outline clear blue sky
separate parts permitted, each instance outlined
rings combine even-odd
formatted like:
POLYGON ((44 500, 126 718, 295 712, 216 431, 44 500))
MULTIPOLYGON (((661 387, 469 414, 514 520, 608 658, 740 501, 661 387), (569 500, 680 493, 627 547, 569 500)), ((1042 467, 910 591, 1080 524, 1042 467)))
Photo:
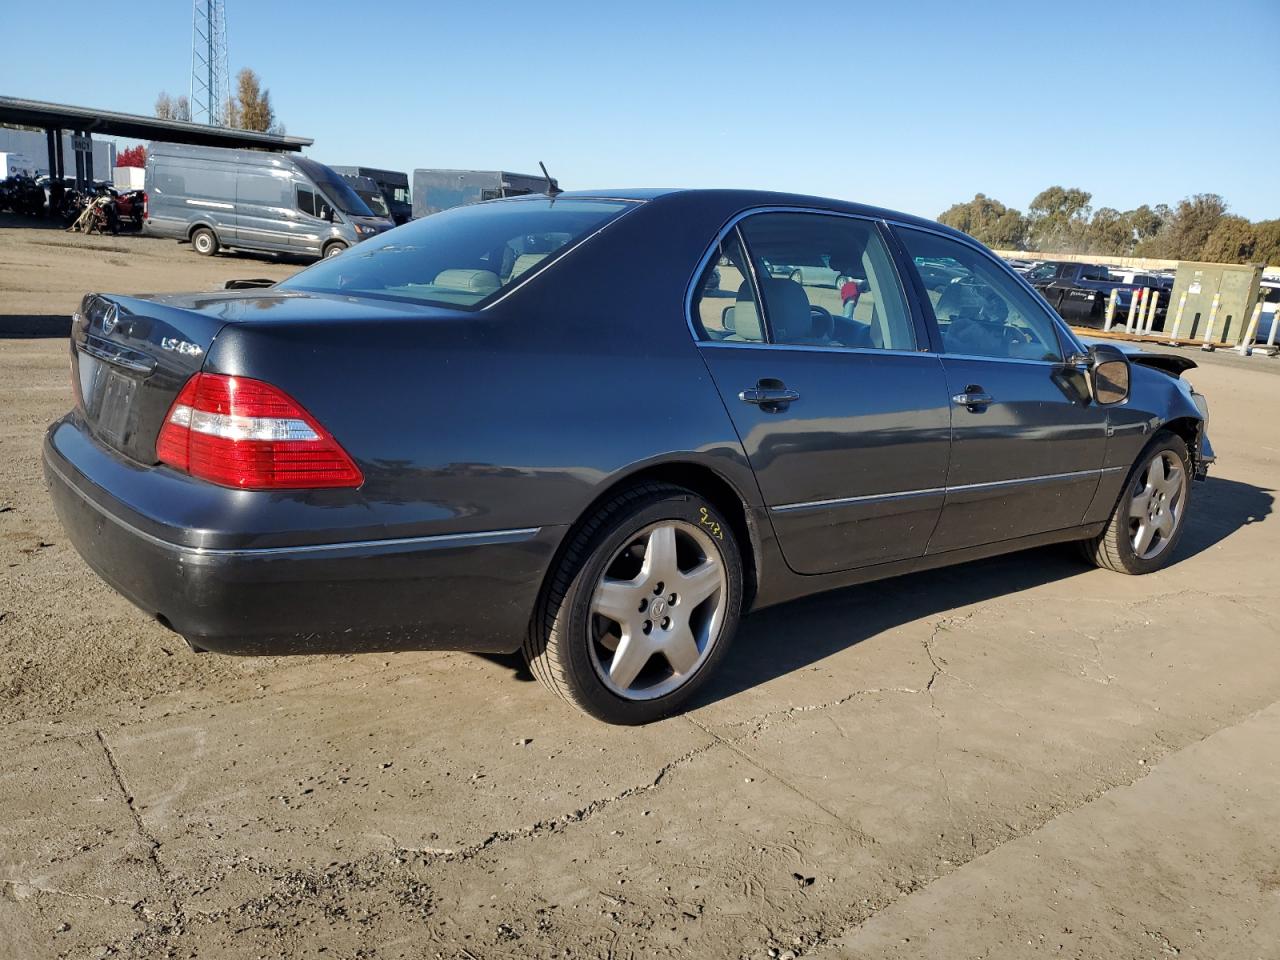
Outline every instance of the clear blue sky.
MULTIPOLYGON (((231 68, 250 66, 261 75, 289 132, 315 138, 315 159, 409 170, 415 167, 501 168, 534 173, 541 158, 567 188, 614 186, 737 186, 792 190, 871 202, 931 217, 980 191, 1021 209, 1042 188, 1055 183, 1090 190, 1096 207, 1173 201, 1196 192, 1221 192, 1235 212, 1256 219, 1280 217, 1280 1, 1011 3, 951 0, 668 2, 321 2, 226 0, 231 68)), ((191 5, 185 0, 132 0, 123 7, 63 0, 57 4, 7 3, 0 38, 0 93, 150 114, 158 91, 188 92, 191 5), (57 40, 41 41, 46 14, 53 8, 57 40), (129 35, 138 36, 137 56, 129 56, 129 35)))

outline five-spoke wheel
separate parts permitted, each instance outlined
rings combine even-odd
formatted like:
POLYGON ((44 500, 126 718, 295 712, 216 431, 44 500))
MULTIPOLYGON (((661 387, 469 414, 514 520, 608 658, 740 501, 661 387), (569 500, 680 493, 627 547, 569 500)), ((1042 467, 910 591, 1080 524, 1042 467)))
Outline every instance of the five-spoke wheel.
POLYGON ((650 699, 671 692, 693 675, 713 649, 724 622, 727 593, 724 566, 709 535, 686 521, 673 520, 656 523, 642 530, 617 553, 600 578, 591 599, 591 647, 596 668, 608 689, 627 699, 650 699))
POLYGON ((1082 544, 1086 557, 1098 565, 1121 573, 1140 574, 1152 572, 1168 564, 1184 527, 1190 495, 1190 459, 1186 443, 1174 433, 1162 430, 1153 439, 1136 464, 1102 533, 1082 544))
POLYGON ((643 723, 671 713, 690 698, 723 656, 736 626, 742 601, 742 560, 732 522, 711 502, 686 489, 652 482, 626 489, 602 505, 571 535, 534 620, 524 651, 532 672, 548 687, 592 715, 614 723, 643 723))

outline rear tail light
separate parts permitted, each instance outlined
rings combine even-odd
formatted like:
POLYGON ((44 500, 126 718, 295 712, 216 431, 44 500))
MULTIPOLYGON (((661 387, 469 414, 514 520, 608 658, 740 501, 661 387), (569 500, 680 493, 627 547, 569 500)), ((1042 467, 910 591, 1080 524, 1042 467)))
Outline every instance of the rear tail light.
POLYGON ((171 406, 156 442, 157 459, 192 476, 225 486, 247 489, 358 487, 363 481, 362 473, 334 438, 291 397, 266 382, 243 377, 197 373, 187 382, 171 406))
POLYGON ((149 219, 149 194, 143 191, 142 198, 142 211, 144 219, 149 219))

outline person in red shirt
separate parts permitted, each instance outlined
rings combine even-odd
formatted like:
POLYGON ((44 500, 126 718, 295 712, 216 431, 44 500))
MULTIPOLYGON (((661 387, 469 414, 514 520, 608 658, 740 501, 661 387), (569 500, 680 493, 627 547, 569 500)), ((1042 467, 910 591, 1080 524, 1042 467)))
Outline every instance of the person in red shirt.
POLYGON ((843 306, 843 314, 847 319, 852 317, 861 291, 858 280, 845 276, 840 287, 840 295, 843 306))

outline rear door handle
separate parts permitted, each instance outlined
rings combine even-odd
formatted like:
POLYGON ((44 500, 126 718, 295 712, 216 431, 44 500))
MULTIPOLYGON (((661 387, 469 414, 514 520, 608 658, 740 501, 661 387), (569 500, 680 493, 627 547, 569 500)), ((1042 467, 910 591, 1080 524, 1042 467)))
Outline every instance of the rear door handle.
POLYGON ((952 397, 953 403, 967 408, 971 411, 981 409, 995 402, 995 398, 977 385, 971 385, 966 388, 965 392, 957 394, 952 397))
POLYGON ((799 394, 795 389, 758 386, 741 391, 738 395, 740 400, 750 403, 762 405, 777 404, 785 404, 799 399, 799 394))

